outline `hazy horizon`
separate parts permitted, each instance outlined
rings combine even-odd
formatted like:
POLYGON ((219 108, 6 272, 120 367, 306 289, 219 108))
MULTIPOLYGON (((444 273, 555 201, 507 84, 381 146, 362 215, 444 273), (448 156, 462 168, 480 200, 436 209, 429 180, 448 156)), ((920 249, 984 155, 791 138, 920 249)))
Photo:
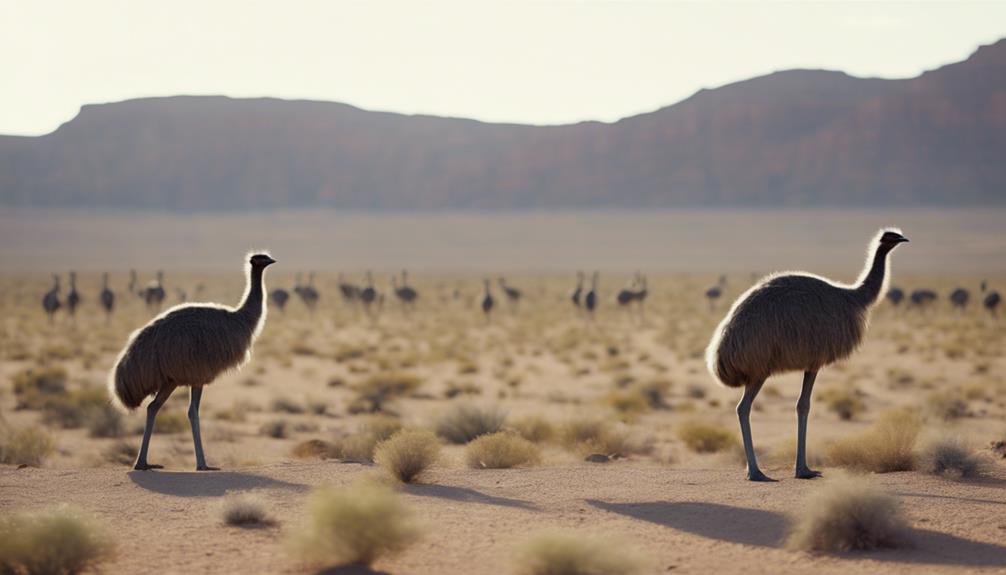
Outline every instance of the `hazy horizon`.
POLYGON ((591 121, 609 122, 674 104, 703 88, 712 88, 781 70, 799 68, 835 70, 862 77, 906 78, 965 58, 979 46, 1006 37, 1006 3, 916 1, 895 3, 815 2, 805 4, 737 2, 643 2, 555 1, 410 3, 402 1, 331 3, 226 2, 154 4, 106 0, 98 3, 0 1, 0 64, 8 80, 0 113, 0 135, 41 135, 74 117, 81 105, 184 94, 337 101, 368 110, 467 118, 488 122, 551 125, 591 121))

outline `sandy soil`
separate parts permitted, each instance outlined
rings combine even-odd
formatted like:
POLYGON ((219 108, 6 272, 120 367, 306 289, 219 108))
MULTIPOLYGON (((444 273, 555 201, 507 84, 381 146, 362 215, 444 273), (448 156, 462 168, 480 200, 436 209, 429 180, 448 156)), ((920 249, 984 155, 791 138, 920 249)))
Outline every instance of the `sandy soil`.
MULTIPOLYGON (((389 297, 382 314, 373 321, 338 300, 335 275, 318 276, 323 301, 313 316, 295 299, 284 314, 273 309, 250 364, 210 385, 203 398, 203 433, 209 463, 225 471, 196 475, 188 426, 153 436, 150 461, 168 465, 166 472, 131 473, 109 450, 138 446, 142 413, 128 415, 121 437, 92 437, 86 426, 65 428, 36 409, 19 409, 9 382, 28 369, 65 368, 69 390, 101 387, 127 334, 151 317, 139 300, 125 293, 122 273, 112 277, 121 304, 107 324, 97 308, 98 276, 89 273, 79 279, 85 302, 75 321, 61 316, 49 327, 38 304, 50 281, 42 274, 6 274, 0 282, 0 430, 42 425, 57 444, 41 469, 0 466, 0 513, 70 502, 97 514, 116 536, 119 554, 104 570, 111 573, 306 572, 283 542, 303 518, 302 505, 308 490, 323 483, 343 484, 373 469, 362 464, 296 460, 291 450, 304 439, 333 439, 355 431, 368 415, 349 413, 356 387, 376 373, 405 372, 422 380, 419 390, 386 406, 408 426, 427 427, 458 401, 497 406, 513 419, 537 414, 558 425, 574 418, 600 418, 629 434, 644 449, 606 465, 584 463, 583 454, 549 443, 539 467, 499 471, 469 470, 462 463, 463 446, 447 446, 440 465, 404 494, 427 528, 425 538, 403 555, 375 567, 393 573, 512 573, 513 546, 536 530, 555 527, 597 532, 627 541, 626 553, 641 553, 655 560, 654 572, 883 572, 1006 571, 1006 461, 993 459, 988 443, 1006 438, 1006 326, 973 303, 965 313, 952 311, 944 299, 928 310, 903 310, 884 304, 875 313, 868 338, 859 354, 820 373, 810 423, 810 458, 830 475, 839 471, 820 460, 829 441, 866 429, 888 408, 911 407, 926 418, 926 434, 952 434, 966 437, 992 466, 984 480, 958 481, 911 472, 868 476, 870 481, 896 494, 915 530, 913 548, 866 554, 814 556, 781 548, 788 518, 817 482, 791 480, 791 460, 778 454, 792 449, 799 374, 773 378, 759 398, 752 420, 756 446, 764 451, 763 468, 782 482, 770 485, 747 484, 735 449, 709 455, 690 452, 676 432, 686 421, 697 420, 737 430, 733 408, 739 393, 713 384, 704 367, 703 351, 728 302, 751 283, 749 274, 730 275, 724 300, 711 309, 701 295, 717 276, 686 274, 651 277, 645 320, 611 303, 627 276, 604 274, 601 309, 593 325, 575 314, 565 295, 572 286, 568 276, 516 276, 508 279, 524 290, 524 301, 512 311, 496 289, 498 311, 488 325, 477 310, 481 278, 463 275, 416 276, 413 281, 422 294, 419 309, 407 315, 389 297), (223 526, 216 505, 226 492, 248 490, 262 493, 280 522, 273 528, 247 530, 223 526), (611 394, 654 379, 669 381, 665 408, 623 414, 613 408, 611 394), (852 390, 863 406, 849 421, 841 418, 826 399, 830 393, 852 390), (260 428, 277 419, 288 423, 287 437, 269 438, 260 428), (299 413, 282 409, 277 399, 295 404, 299 413)), ((242 289, 240 274, 168 274, 172 304, 178 287, 209 301, 235 302, 242 289)), ((932 287, 944 297, 953 287, 965 285, 977 296, 977 276, 895 276, 903 288, 932 287)), ((173 396, 164 412, 183 416, 188 395, 182 390, 173 396)), ((280 270, 266 278, 271 287, 292 285, 292 273, 280 270)))
MULTIPOLYGON (((436 574, 441 573, 497 574, 510 572, 514 546, 539 529, 564 528, 613 535, 628 543, 625 553, 644 553, 655 561, 653 572, 707 573, 711 572, 792 573, 810 570, 816 573, 934 573, 1006 570, 1006 469, 1000 467, 990 479, 962 484, 906 472, 876 476, 871 480, 897 495, 912 523, 914 549, 818 556, 785 550, 781 544, 788 526, 787 513, 799 512, 799 503, 816 483, 791 479, 768 485, 747 484, 735 470, 680 470, 643 462, 618 462, 602 466, 585 464, 517 470, 480 470, 442 469, 429 474, 425 484, 406 487, 404 495, 424 524, 425 537, 400 557, 378 563, 374 569, 395 573, 436 574)), ((0 506, 6 509, 35 507, 62 500, 90 510, 113 526, 119 542, 118 556, 105 570, 111 573, 271 573, 304 572, 284 545, 284 536, 298 525, 305 493, 319 483, 345 484, 367 469, 363 465, 329 462, 295 462, 201 474, 193 472, 126 472, 121 469, 57 470, 0 468, 0 506), (251 490, 264 496, 280 522, 274 527, 255 529, 230 528, 219 521, 215 506, 224 492, 251 490)))

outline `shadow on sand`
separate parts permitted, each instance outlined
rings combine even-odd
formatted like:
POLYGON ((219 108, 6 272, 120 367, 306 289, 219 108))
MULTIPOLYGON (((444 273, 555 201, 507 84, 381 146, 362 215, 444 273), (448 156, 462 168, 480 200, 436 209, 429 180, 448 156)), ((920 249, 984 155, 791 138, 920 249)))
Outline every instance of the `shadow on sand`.
POLYGON ((286 482, 252 474, 236 472, 195 472, 131 471, 127 474, 132 482, 143 489, 157 493, 182 497, 216 497, 225 495, 226 492, 266 488, 306 491, 309 486, 286 482))
POLYGON ((407 493, 418 496, 442 498, 462 502, 471 502, 484 504, 518 508, 537 511, 537 506, 522 500, 505 498, 492 496, 469 488, 438 485, 416 484, 410 484, 405 489, 407 493))
MULTIPOLYGON (((700 502, 668 502, 612 503, 596 500, 586 500, 588 504, 604 510, 712 539, 765 547, 781 547, 787 531, 787 518, 781 513, 700 502)), ((1006 547, 994 544, 977 542, 934 531, 913 529, 908 536, 910 546, 901 549, 872 552, 856 552, 829 554, 828 556, 846 559, 866 559, 889 562, 937 565, 992 566, 1006 566, 1006 547)))
POLYGON ((389 573, 382 571, 375 571, 368 566, 356 564, 330 568, 316 572, 316 575, 390 575, 389 573))

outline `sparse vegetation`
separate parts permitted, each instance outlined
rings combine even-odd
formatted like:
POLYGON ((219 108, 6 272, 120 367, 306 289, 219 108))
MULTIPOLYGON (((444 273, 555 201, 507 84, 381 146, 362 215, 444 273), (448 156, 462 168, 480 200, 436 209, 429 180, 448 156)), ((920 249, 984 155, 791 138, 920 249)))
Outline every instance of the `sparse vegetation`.
MULTIPOLYGON (((180 433, 189 429, 189 424, 187 416, 180 412, 166 409, 162 409, 155 420, 154 427, 154 433, 159 434, 169 434, 180 433)), ((142 426, 139 431, 142 433, 142 426)))
POLYGON ((427 430, 403 430, 396 433, 386 440, 378 444, 374 452, 374 461, 384 470, 393 477, 405 483, 413 482, 417 477, 435 463, 439 457, 440 451, 440 444, 435 435, 427 430))
POLYGON ((293 545, 298 555, 317 565, 328 567, 355 564, 370 566, 378 559, 399 553, 418 539, 419 531, 412 519, 412 515, 398 495, 386 487, 369 483, 358 483, 342 488, 325 487, 317 489, 310 497, 307 506, 308 517, 306 527, 295 537, 293 545))
POLYGON ((981 476, 984 472, 987 466, 984 460, 960 437, 951 435, 933 438, 923 444, 916 456, 917 466, 920 471, 930 474, 948 476, 954 478, 973 478, 981 476))
POLYGON ((838 389, 830 389, 827 393, 823 393, 821 398, 825 403, 830 411, 836 414, 841 420, 848 421, 856 418, 866 410, 866 405, 861 398, 862 392, 854 388, 842 388, 838 389))
POLYGON ((6 514, 0 518, 0 573, 16 575, 55 574, 75 574, 95 566, 112 555, 114 545, 92 519, 75 509, 64 506, 36 513, 6 514))
POLYGON ((521 436, 529 441, 536 443, 540 443, 550 441, 555 437, 556 433, 555 427, 548 419, 543 416, 537 415, 532 415, 514 419, 509 426, 521 436))
POLYGON ((608 538, 593 537, 571 532, 556 532, 537 535, 522 545, 518 550, 517 558, 518 572, 524 575, 630 575, 642 572, 644 565, 638 558, 627 552, 623 546, 614 543, 608 538))
POLYGON ((396 398, 402 397, 417 392, 423 381, 418 377, 409 373, 397 372, 383 372, 371 376, 355 387, 356 397, 349 407, 350 413, 376 413, 384 410, 388 402, 396 398))
POLYGON ((222 500, 220 506, 220 517, 226 525, 245 527, 265 526, 273 523, 268 513, 265 502, 262 498, 256 495, 247 493, 229 493, 222 500))
POLYGON ((738 440, 735 434, 726 427, 713 423, 696 420, 687 420, 679 426, 677 432, 678 438, 682 440, 689 449, 698 453, 714 453, 722 451, 738 444, 738 440))
POLYGON ((289 436, 289 426, 287 421, 282 419, 274 419, 263 424, 260 428, 260 434, 277 439, 283 439, 289 436))
POLYGON ((55 443, 49 434, 40 427, 27 427, 19 430, 6 430, 0 433, 0 463, 40 467, 55 448, 55 443))
POLYGON ((66 394, 67 374, 65 368, 54 366, 47 367, 38 367, 24 370, 14 375, 13 380, 13 388, 16 399, 16 409, 39 409, 43 408, 47 400, 55 396, 66 394))
POLYGON ((482 407, 471 404, 458 404, 450 408, 436 420, 435 427, 436 433, 448 441, 459 444, 464 444, 482 435, 496 432, 501 430, 505 422, 506 414, 496 406, 482 407))
POLYGON ((908 410, 896 410, 884 414, 872 428, 858 435, 840 439, 827 446, 827 459, 830 464, 857 470, 881 473, 912 470, 915 466, 914 449, 921 425, 917 416, 908 410))
POLYGON ((522 465, 533 465, 539 462, 541 458, 539 450, 535 444, 512 432, 503 431, 480 436, 468 444, 466 448, 465 457, 468 466, 474 468, 486 468, 493 469, 510 468, 522 465))
POLYGON ((825 481, 794 514, 790 533, 787 543, 790 548, 811 551, 833 552, 846 551, 864 551, 882 548, 896 547, 904 543, 907 525, 900 512, 895 498, 874 488, 864 478, 840 477, 825 481))

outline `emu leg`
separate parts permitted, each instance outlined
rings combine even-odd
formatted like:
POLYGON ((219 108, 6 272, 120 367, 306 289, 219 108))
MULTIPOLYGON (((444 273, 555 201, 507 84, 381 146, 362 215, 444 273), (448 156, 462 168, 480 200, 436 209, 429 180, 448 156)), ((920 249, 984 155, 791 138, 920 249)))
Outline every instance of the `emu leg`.
POLYGON ((765 380, 763 379, 746 386, 741 400, 738 404, 736 410, 739 419, 747 462, 748 479, 752 481, 769 482, 774 480, 766 476, 758 467, 754 450, 749 420, 751 407, 765 380))
POLYGON ((169 385, 163 385, 154 398, 147 407, 147 416, 140 450, 134 465, 134 470, 146 470, 163 468, 163 465, 149 464, 147 461, 147 456, 149 444, 156 416, 159 410, 169 397, 175 388, 169 385))
POLYGON ((797 404, 798 428, 795 477, 801 479, 810 479, 822 476, 821 472, 810 469, 806 462, 806 434, 808 417, 811 403, 811 396, 817 373, 816 371, 806 371, 804 377, 802 391, 797 404))
POLYGON ((190 403, 188 413, 194 444, 197 471, 202 471, 219 470, 219 468, 207 466, 202 445, 200 430, 199 410, 203 387, 201 386, 192 386, 190 389, 190 403))

